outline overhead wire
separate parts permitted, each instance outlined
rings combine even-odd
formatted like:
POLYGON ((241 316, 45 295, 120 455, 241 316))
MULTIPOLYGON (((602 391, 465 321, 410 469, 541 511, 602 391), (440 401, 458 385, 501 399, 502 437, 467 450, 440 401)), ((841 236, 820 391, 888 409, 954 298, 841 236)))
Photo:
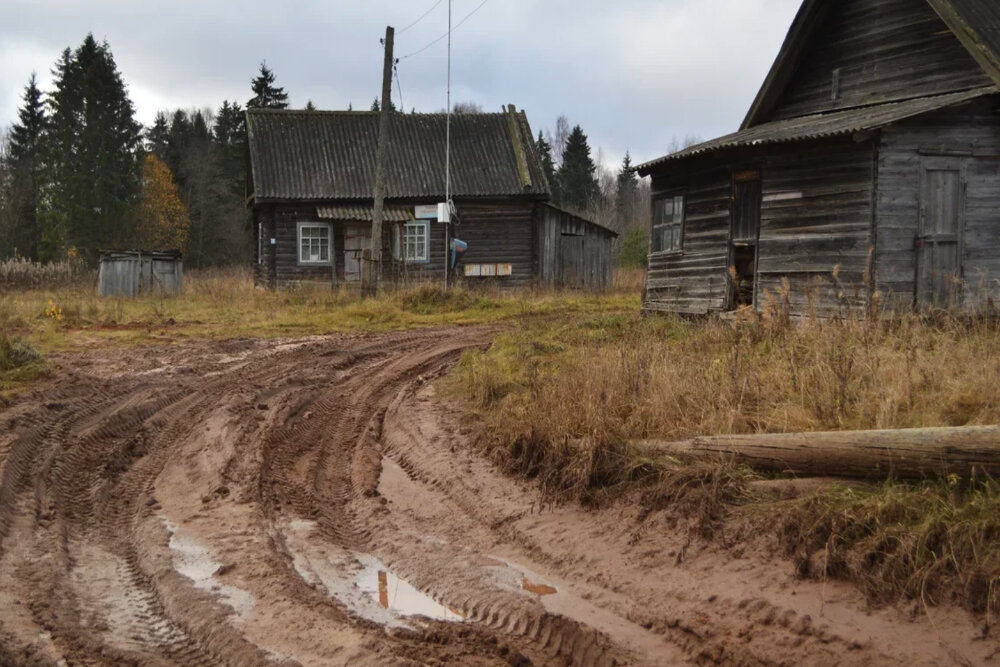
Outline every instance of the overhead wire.
POLYGON ((439 0, 417 19, 410 24, 400 30, 398 34, 405 32, 419 23, 430 14, 430 13, 444 2, 444 0, 439 0))
POLYGON ((401 57, 400 60, 405 60, 424 52, 447 37, 456 30, 483 7, 490 0, 483 0, 480 4, 468 14, 460 21, 452 27, 450 31, 445 33, 420 49, 409 54, 401 57))

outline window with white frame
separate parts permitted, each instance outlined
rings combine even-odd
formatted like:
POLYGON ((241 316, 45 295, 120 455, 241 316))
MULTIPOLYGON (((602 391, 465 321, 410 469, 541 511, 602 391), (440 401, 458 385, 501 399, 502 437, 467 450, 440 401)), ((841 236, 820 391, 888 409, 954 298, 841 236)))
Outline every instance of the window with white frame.
POLYGON ((298 223, 298 258, 300 264, 330 265, 331 261, 330 246, 331 242, 330 225, 321 223, 298 223))
POLYGON ((674 196, 654 199, 653 206, 652 252, 679 252, 682 248, 683 227, 685 216, 685 196, 674 196))
POLYGON ((399 257, 408 262, 428 262, 430 258, 429 253, 429 232, 430 226, 428 221, 410 221, 403 225, 400 236, 399 257))

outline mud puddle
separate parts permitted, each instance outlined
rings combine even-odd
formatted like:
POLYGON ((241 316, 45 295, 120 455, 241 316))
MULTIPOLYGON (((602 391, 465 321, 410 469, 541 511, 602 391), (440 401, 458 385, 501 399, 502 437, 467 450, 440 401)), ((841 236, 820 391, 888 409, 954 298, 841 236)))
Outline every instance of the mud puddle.
POLYGON ((223 564, 212 559, 209 550, 190 536, 182 534, 178 526, 167 519, 162 519, 169 533, 168 545, 170 549, 175 570, 192 581, 196 588, 216 594, 233 610, 240 621, 247 622, 254 607, 254 599, 250 592, 237 587, 223 584, 214 577, 223 564))
POLYGON ((390 571, 386 566, 376 559, 369 556, 358 556, 363 568, 355 580, 357 587, 378 602, 381 607, 401 616, 422 616, 441 621, 461 622, 465 620, 465 616, 445 605, 439 603, 390 571))

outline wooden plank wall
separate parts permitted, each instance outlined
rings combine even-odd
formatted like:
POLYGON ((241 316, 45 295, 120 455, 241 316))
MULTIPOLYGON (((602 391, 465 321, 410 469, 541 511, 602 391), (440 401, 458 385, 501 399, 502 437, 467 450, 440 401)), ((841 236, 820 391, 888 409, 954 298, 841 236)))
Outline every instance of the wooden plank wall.
POLYGON ((778 298, 783 288, 783 280, 787 280, 790 288, 788 297, 795 315, 830 314, 846 304, 853 308, 865 306, 868 294, 864 281, 871 246, 872 196, 875 145, 871 142, 856 143, 849 139, 829 143, 793 144, 771 150, 762 168, 762 190, 761 227, 759 235, 756 303, 759 310, 769 298, 778 298), (834 268, 839 267, 838 278, 834 278, 834 268))
POLYGON ((539 262, 539 282, 546 285, 597 290, 606 288, 611 284, 613 268, 612 254, 614 235, 609 231, 563 211, 544 205, 538 207, 536 234, 539 262))
POLYGON ((914 243, 918 233, 922 158, 948 154, 965 165, 967 177, 966 202, 966 222, 963 259, 967 298, 974 304, 987 297, 1000 300, 1000 117, 995 112, 1000 96, 994 96, 962 106, 913 119, 883 131, 878 162, 879 195, 877 201, 876 284, 890 305, 909 307, 914 301, 917 251, 914 243))
POLYGON ((727 304, 729 285, 728 272, 728 246, 730 227, 731 173, 727 166, 719 165, 708 169, 685 171, 677 173, 662 172, 654 173, 652 179, 652 196, 682 194, 686 195, 686 219, 684 225, 684 248, 682 253, 650 253, 646 284, 645 309, 679 312, 698 313, 724 309, 727 304))
POLYGON ((460 271, 459 279, 471 285, 487 282, 504 286, 523 286, 535 282, 537 273, 536 243, 533 214, 534 204, 530 199, 517 200, 482 201, 456 200, 461 223, 455 227, 454 236, 470 244, 463 260, 463 264, 508 263, 512 264, 512 275, 508 277, 480 278, 464 278, 460 271))
POLYGON ((991 85, 991 81, 925 0, 841 0, 833 9, 830 16, 816 32, 787 88, 772 114, 772 119, 787 118, 825 111, 991 85), (839 67, 839 95, 833 99, 833 77, 839 67))

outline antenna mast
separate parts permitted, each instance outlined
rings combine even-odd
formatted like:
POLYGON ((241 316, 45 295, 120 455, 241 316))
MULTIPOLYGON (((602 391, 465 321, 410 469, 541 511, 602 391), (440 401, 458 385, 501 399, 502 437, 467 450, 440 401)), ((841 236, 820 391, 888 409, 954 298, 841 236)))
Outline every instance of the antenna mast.
MULTIPOLYGON (((451 214, 450 165, 450 125, 452 109, 450 100, 451 68, 451 43, 452 21, 452 0, 448 0, 447 77, 447 108, 446 131, 446 192, 445 203, 447 207, 449 219, 451 214)), ((445 287, 449 287, 450 259, 451 254, 450 249, 449 223, 445 222, 445 287)))

